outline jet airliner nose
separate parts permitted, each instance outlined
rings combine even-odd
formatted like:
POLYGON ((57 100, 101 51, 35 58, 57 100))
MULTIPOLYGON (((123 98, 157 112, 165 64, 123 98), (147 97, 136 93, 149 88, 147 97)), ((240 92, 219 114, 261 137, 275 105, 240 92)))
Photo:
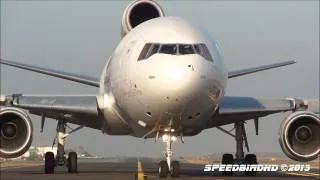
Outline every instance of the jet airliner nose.
POLYGON ((146 89, 146 94, 155 102, 157 102, 159 108, 166 112, 173 113, 182 113, 191 104, 194 106, 203 106, 195 103, 200 99, 206 105, 210 106, 208 95, 208 90, 214 86, 210 84, 209 78, 211 74, 207 72, 213 72, 212 64, 195 55, 185 56, 177 56, 173 57, 168 55, 162 55, 160 61, 160 56, 149 60, 149 67, 153 67, 147 70, 148 76, 148 80, 145 85, 146 89))

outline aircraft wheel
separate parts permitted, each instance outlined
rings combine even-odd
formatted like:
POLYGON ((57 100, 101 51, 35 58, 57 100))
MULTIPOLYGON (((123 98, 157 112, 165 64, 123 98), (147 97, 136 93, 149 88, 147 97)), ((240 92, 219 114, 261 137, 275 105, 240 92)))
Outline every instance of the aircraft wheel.
MULTIPOLYGON (((234 162, 233 155, 231 154, 223 154, 222 159, 222 164, 234 164, 234 162)), ((221 173, 225 176, 233 176, 233 172, 231 171, 224 171, 221 173)))
POLYGON ((53 174, 54 172, 55 164, 55 160, 53 152, 46 152, 45 155, 45 173, 48 174, 53 174))
POLYGON ((162 178, 167 178, 167 176, 169 172, 169 168, 167 162, 165 160, 161 160, 163 161, 160 161, 159 166, 159 177, 162 178))
POLYGON ((68 165, 67 163, 68 168, 68 172, 71 173, 77 173, 77 153, 75 152, 69 152, 68 157, 68 165))
POLYGON ((180 177, 180 165, 178 161, 172 161, 171 165, 171 169, 170 174, 171 172, 171 177, 176 178, 180 177))
MULTIPOLYGON (((245 163, 248 164, 257 164, 257 158, 255 154, 247 154, 245 157, 245 163)), ((248 176, 256 176, 257 172, 258 171, 245 171, 245 175, 248 176)))

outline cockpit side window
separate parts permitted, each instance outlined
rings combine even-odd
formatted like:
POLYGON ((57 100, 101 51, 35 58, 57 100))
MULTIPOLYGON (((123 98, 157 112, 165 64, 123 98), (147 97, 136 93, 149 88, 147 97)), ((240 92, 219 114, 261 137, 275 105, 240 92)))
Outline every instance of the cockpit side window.
POLYGON ((179 53, 180 55, 191 54, 195 54, 195 53, 191 44, 179 44, 179 53))
POLYGON ((204 52, 205 56, 204 55, 205 59, 207 59, 209 61, 213 61, 212 57, 209 50, 205 44, 201 44, 202 48, 204 52))
POLYGON ((139 56, 138 61, 145 59, 147 54, 148 54, 149 51, 151 46, 153 45, 151 43, 147 43, 142 50, 139 56))
POLYGON ((161 47, 159 53, 161 53, 175 55, 177 54, 177 45, 175 44, 165 44, 161 45, 161 47))
POLYGON ((201 54, 201 52, 199 44, 195 44, 197 45, 194 45, 194 47, 196 54, 202 55, 201 54))
POLYGON ((203 57, 207 60, 212 62, 213 60, 211 55, 210 52, 205 44, 195 44, 194 47, 196 53, 203 57))
POLYGON ((153 44, 151 48, 149 50, 145 58, 146 59, 150 57, 154 54, 158 52, 160 47, 160 44, 153 44))

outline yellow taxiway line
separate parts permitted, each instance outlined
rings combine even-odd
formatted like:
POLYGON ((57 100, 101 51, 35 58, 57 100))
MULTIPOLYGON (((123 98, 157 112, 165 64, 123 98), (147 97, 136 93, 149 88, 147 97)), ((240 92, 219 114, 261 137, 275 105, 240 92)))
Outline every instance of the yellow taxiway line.
POLYGON ((137 180, 145 180, 145 176, 146 177, 143 171, 142 164, 140 160, 138 160, 137 165, 137 180))

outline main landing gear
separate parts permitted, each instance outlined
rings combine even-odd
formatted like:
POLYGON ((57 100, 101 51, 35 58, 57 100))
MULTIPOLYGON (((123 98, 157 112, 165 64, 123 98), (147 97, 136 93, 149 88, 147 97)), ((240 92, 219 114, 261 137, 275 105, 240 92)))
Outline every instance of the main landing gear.
MULTIPOLYGON (((66 137, 71 133, 66 134, 66 124, 64 121, 60 120, 59 122, 58 120, 56 140, 57 139, 58 140, 57 149, 57 154, 55 158, 53 152, 46 152, 45 155, 45 164, 44 171, 46 174, 50 174, 54 173, 54 170, 56 166, 65 166, 68 168, 68 172, 71 173, 77 173, 78 169, 77 164, 77 153, 75 152, 69 152, 68 157, 68 158, 65 157, 65 153, 64 146, 66 137)), ((77 129, 72 131, 74 132, 80 128, 77 129)))
POLYGON ((176 178, 180 177, 180 166, 179 162, 175 160, 171 162, 171 158, 173 154, 172 147, 174 141, 176 141, 176 137, 171 134, 174 132, 174 129, 168 128, 169 129, 165 129, 165 132, 162 137, 164 142, 166 143, 166 147, 164 153, 166 160, 164 160, 160 161, 159 166, 159 177, 162 178, 167 178, 167 177, 169 173, 172 178, 176 178))
MULTIPOLYGON (((222 163, 220 164, 257 164, 257 158, 255 154, 250 154, 244 155, 243 144, 245 141, 245 145, 248 152, 249 152, 249 148, 245 129, 244 122, 236 122, 234 126, 235 130, 235 135, 232 134, 227 131, 223 130, 225 129, 219 128, 219 129, 228 134, 234 137, 236 141, 236 150, 235 159, 232 154, 223 154, 222 159, 222 163)), ((244 174, 246 176, 256 176, 257 171, 245 171, 244 174)), ((231 171, 224 171, 221 173, 225 176, 233 176, 234 173, 231 171)))

